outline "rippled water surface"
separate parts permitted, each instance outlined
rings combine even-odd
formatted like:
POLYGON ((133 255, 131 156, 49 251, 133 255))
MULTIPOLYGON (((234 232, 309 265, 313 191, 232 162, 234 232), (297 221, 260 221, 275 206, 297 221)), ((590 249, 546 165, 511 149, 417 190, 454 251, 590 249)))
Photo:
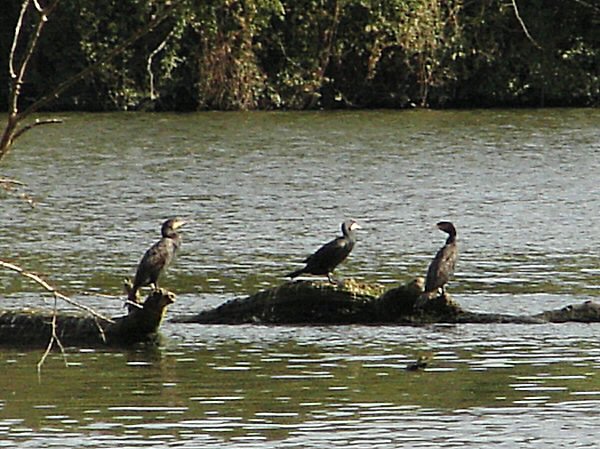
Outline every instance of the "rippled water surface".
MULTIPOLYGON (((399 112, 138 114, 66 115, 63 125, 36 128, 23 137, 3 165, 0 175, 25 181, 37 208, 2 193, 0 257, 39 273, 73 298, 111 314, 122 313, 120 291, 123 278, 131 275, 144 250, 158 238, 161 221, 174 214, 189 218, 180 255, 162 283, 179 295, 168 316, 197 311, 277 284, 309 253, 337 234, 341 220, 352 216, 364 226, 350 259, 337 270, 339 275, 394 285, 422 274, 444 237, 433 225, 443 218, 456 223, 462 256, 449 290, 465 309, 528 314, 588 300, 599 301, 600 113, 596 110, 448 111, 399 112)), ((68 349, 65 357, 52 353, 39 377, 36 370, 41 350, 0 349, 0 447, 37 448, 152 448, 497 447, 597 447, 600 422, 600 327, 594 324, 524 325, 269 327, 166 324, 164 346, 154 350, 108 351, 68 349), (425 371, 409 372, 405 366, 421 355, 432 359, 425 371)), ((3 306, 44 305, 39 287, 10 272, 0 271, 3 306)))

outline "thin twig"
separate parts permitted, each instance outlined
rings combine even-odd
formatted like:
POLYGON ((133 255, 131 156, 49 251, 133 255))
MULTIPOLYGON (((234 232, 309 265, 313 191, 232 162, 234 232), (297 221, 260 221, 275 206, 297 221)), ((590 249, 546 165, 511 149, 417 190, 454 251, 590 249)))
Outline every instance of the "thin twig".
POLYGON ((46 359, 50 353, 55 342, 59 346, 66 367, 68 367, 68 363, 66 354, 65 349, 57 334, 57 305, 58 297, 55 292, 54 297, 54 301, 53 314, 51 324, 51 337, 49 341, 45 351, 38 363, 37 368, 38 376, 42 375, 41 374, 41 369, 46 359))
POLYGON ((37 126, 51 124, 58 124, 63 123, 63 119, 36 119, 34 122, 24 126, 17 131, 16 131, 14 135, 13 140, 15 140, 23 134, 33 128, 37 126))
POLYGON ((594 12, 600 12, 600 7, 594 5, 590 3, 583 0, 572 0, 575 2, 592 9, 596 11, 594 12))
POLYGON ((533 44, 536 48, 541 49, 543 48, 533 39, 533 38, 530 34, 525 24, 520 15, 517 5, 516 0, 511 0, 515 14, 515 15, 521 26, 526 36, 533 44))
POLYGON ((137 302, 132 301, 128 299, 127 299, 124 304, 124 307, 127 306, 131 305, 139 309, 143 309, 143 305, 137 302))
POLYGON ((95 317, 92 318, 94 318, 94 322, 100 335, 103 342, 104 343, 108 342, 107 341, 105 333, 103 328, 95 317))
POLYGON ((26 271, 22 268, 14 264, 0 260, 0 266, 14 271, 34 281, 60 299, 72 305, 89 313, 98 318, 113 324, 113 320, 100 314, 91 308, 77 302, 61 293, 37 275, 26 271))
POLYGON ((39 3, 38 0, 33 0, 34 5, 36 9, 39 13, 41 13, 43 12, 43 8, 42 7, 39 3))

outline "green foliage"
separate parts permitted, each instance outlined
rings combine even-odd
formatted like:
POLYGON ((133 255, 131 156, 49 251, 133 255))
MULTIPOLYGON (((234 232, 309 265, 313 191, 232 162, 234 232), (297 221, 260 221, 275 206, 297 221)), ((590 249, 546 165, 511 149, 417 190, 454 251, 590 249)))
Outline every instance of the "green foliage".
MULTIPOLYGON (((392 1, 374 0, 370 2, 358 2, 347 26, 353 27, 357 18, 362 16, 366 18, 363 28, 366 39, 362 41, 359 57, 366 63, 366 72, 364 76, 364 84, 372 90, 385 93, 386 98, 375 98, 376 103, 383 101, 391 106, 402 107, 413 104, 427 107, 429 94, 432 88, 443 86, 454 77, 451 61, 458 49, 463 32, 458 22, 462 2, 458 0, 439 1, 435 0, 398 0, 392 1)), ((369 103, 368 93, 363 100, 359 98, 359 103, 369 103)), ((340 72, 348 65, 341 60, 340 72)))
POLYGON ((197 42, 198 83, 198 107, 210 109, 252 109, 257 108, 262 97, 266 94, 265 85, 266 77, 263 70, 258 64, 257 53, 261 47, 255 39, 268 28, 271 18, 281 16, 284 12, 282 4, 275 0, 214 0, 205 2, 197 11, 197 19, 193 24, 197 42))
MULTIPOLYGON (((61 0, 41 39, 24 97, 34 98, 98 58, 144 25, 166 5, 177 4, 175 13, 158 28, 71 91, 55 107, 68 109, 113 110, 152 108, 173 110, 282 108, 297 109, 324 107, 494 106, 593 105, 600 103, 600 9, 591 3, 574 0, 518 1, 520 15, 535 43, 528 38, 516 16, 512 3, 495 0, 470 1, 458 0, 272 0, 61 0)), ((7 13, 0 16, 0 61, 5 68, 20 0, 7 0, 7 13)), ((0 83, 7 85, 7 73, 0 73, 0 83)), ((7 100, 4 90, 0 92, 0 102, 7 100)))
POLYGON ((461 81, 454 101, 460 105, 468 105, 475 101, 485 106, 508 105, 541 106, 598 105, 600 101, 600 9, 590 4, 571 0, 554 0, 519 2, 520 14, 535 43, 526 38, 524 31, 516 19, 514 10, 510 4, 502 4, 495 0, 486 0, 466 6, 463 16, 466 56, 461 59, 457 69, 458 77, 461 81))

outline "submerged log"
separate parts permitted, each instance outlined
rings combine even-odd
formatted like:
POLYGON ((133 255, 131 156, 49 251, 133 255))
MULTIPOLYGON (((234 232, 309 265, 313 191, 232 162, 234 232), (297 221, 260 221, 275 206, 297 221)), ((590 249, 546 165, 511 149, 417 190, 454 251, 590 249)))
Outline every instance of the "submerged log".
POLYGON ((575 305, 568 305, 560 309, 547 311, 534 315, 535 318, 538 318, 544 321, 556 323, 573 322, 583 322, 587 323, 596 322, 600 322, 600 304, 590 301, 585 301, 584 303, 575 305))
MULTIPOLYGON (((175 295, 163 289, 159 289, 150 293, 141 307, 133 308, 127 315, 114 318, 112 322, 101 320, 92 316, 75 313, 67 313, 57 312, 55 321, 55 333, 63 346, 123 346, 139 343, 156 341, 159 327, 166 313, 167 307, 175 301, 175 295)), ((0 311, 0 345, 39 346, 47 345, 52 335, 52 324, 54 317, 53 311, 34 309, 25 309, 16 311, 0 311)))
MULTIPOLYGON (((351 279, 335 284, 327 282, 306 280, 287 282, 277 287, 259 292, 250 296, 231 300, 214 309, 203 311, 197 315, 174 318, 175 322, 211 324, 242 324, 246 323, 281 324, 352 324, 357 323, 370 324, 391 322, 414 323, 422 320, 421 313, 416 316, 413 311, 415 302, 423 290, 423 278, 418 278, 408 283, 386 291, 383 285, 362 283, 351 279)), ((454 315, 458 306, 448 297, 429 301, 427 309, 433 314, 438 312, 441 316, 454 315)))
POLYGON ((190 322, 220 324, 264 323, 277 324, 304 324, 315 323, 332 324, 336 323, 343 324, 353 323, 359 320, 373 321, 375 312, 371 304, 373 299, 383 292, 383 288, 376 285, 360 284, 354 281, 347 281, 342 285, 333 285, 327 282, 296 281, 286 283, 278 287, 260 292, 246 298, 238 298, 227 302, 214 309, 202 312, 198 315, 176 318, 175 322, 190 322))
POLYGON ((231 300, 215 308, 191 316, 175 317, 174 322, 208 324, 296 324, 300 325, 337 324, 392 324, 419 325, 437 323, 499 323, 536 324, 567 321, 600 322, 600 305, 589 301, 581 305, 569 306, 562 309, 524 316, 492 313, 481 313, 466 311, 447 293, 419 300, 420 307, 414 307, 423 292, 423 278, 417 278, 407 283, 387 290, 382 285, 361 283, 350 279, 336 285, 325 282, 307 281, 287 282, 277 287, 259 292, 250 296, 231 300))

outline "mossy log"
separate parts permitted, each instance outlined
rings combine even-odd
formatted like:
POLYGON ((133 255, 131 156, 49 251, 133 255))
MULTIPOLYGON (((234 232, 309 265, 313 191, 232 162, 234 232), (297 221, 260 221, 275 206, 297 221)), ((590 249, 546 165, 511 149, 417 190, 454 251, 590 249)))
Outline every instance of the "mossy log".
POLYGON ((325 282, 305 281, 288 282, 274 288, 262 291, 247 297, 233 299, 213 309, 207 310, 195 315, 176 317, 174 322, 209 324, 295 324, 299 325, 338 324, 390 324, 421 325, 435 323, 503 323, 534 324, 571 321, 600 322, 600 305, 589 301, 581 305, 574 305, 533 315, 520 316, 505 314, 469 312, 465 310, 446 293, 423 298, 423 278, 417 278, 407 283, 387 290, 382 285, 360 283, 353 280, 347 280, 337 285, 325 282))
MULTIPOLYGON (((259 292, 248 297, 236 298, 221 305, 214 309, 204 311, 196 315, 174 318, 175 322, 211 324, 242 324, 246 323, 281 324, 342 324, 396 322, 415 323, 419 320, 413 313, 414 303, 422 292, 423 286, 422 277, 406 284, 386 291, 383 285, 362 283, 351 279, 335 284, 329 282, 304 280, 287 282, 277 287, 259 292)), ((433 313, 437 309, 438 301, 432 300, 428 309, 433 313)), ((453 304, 449 298, 444 298, 449 304, 453 304)), ((452 308, 444 308, 444 313, 452 308)))
POLYGON ((535 315, 533 317, 541 320, 555 323, 574 322, 583 322, 585 323, 600 322, 600 304, 590 301, 586 301, 581 304, 572 305, 568 305, 560 309, 547 311, 535 315))
MULTIPOLYGON (((112 322, 99 319, 93 316, 76 313, 69 313, 57 312, 55 319, 55 333, 63 346, 124 346, 146 342, 155 342, 158 335, 158 329, 166 313, 167 307, 175 301, 175 294, 162 289, 151 292, 140 307, 133 307, 127 315, 113 318, 112 322)), ((52 336, 54 313, 48 310, 30 309, 0 311, 0 345, 13 345, 38 347, 47 345, 52 336)))

